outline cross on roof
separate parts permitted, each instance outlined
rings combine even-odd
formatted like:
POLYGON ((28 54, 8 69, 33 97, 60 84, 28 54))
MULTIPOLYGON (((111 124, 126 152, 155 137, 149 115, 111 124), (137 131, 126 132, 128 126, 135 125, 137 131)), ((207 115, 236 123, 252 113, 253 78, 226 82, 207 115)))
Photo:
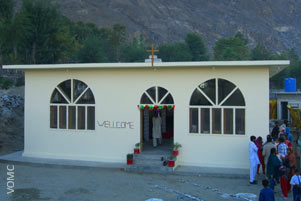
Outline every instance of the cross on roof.
POLYGON ((152 54, 152 68, 154 65, 154 52, 159 52, 159 50, 154 49, 154 44, 152 44, 152 49, 151 50, 147 50, 147 52, 151 52, 152 54))

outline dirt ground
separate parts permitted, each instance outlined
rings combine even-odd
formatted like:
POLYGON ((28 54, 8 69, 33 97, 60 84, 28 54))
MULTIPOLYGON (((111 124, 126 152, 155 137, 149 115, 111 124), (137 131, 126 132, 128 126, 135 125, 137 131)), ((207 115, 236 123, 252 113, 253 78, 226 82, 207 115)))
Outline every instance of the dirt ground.
MULTIPOLYGON (((211 201, 226 200, 224 201, 236 200, 258 200, 259 192, 262 187, 260 184, 254 185, 249 184, 248 179, 234 178, 227 178, 192 176, 171 175, 155 174, 130 173, 115 169, 93 168, 63 167, 49 167, 33 165, 25 165, 15 164, 13 170, 14 175, 13 182, 14 182, 13 193, 7 194, 8 190, 7 185, 12 186, 10 181, 8 185, 7 166, 11 169, 13 164, 3 163, 3 161, 0 165, 1 176, 0 181, 0 201, 40 201, 44 200, 57 201, 145 201, 154 198, 160 199, 166 201, 198 201, 202 200, 211 201)), ((283 200, 279 185, 277 185, 275 190, 276 200, 283 200)), ((292 200, 291 192, 288 200, 292 200)), ((257 179, 262 180, 262 175, 257 179)))

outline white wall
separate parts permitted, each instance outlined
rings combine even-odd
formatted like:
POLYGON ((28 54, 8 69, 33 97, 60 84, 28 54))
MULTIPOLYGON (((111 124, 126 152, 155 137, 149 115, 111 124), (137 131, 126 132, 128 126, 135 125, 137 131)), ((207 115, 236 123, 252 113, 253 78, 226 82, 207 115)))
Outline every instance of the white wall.
POLYGON ((25 107, 25 147, 24 156, 59 158, 103 161, 114 162, 125 162, 126 154, 132 152, 135 144, 140 141, 140 113, 137 106, 144 91, 153 86, 160 86, 169 90, 173 97, 176 106, 174 116, 174 141, 182 144, 179 160, 179 164, 184 165, 219 167, 229 167, 248 168, 248 144, 250 135, 264 136, 268 135, 269 101, 268 85, 269 73, 268 67, 244 68, 237 67, 233 68, 224 67, 216 68, 207 68, 141 69, 122 69, 66 70, 26 70, 25 107), (200 83, 213 78, 221 78, 229 80, 238 86, 245 97, 246 105, 246 136, 210 136, 198 134, 189 134, 189 102, 193 91, 200 83), (50 97, 55 87, 61 82, 68 79, 78 79, 86 83, 91 89, 94 94, 96 105, 96 121, 125 121, 134 122, 134 129, 110 129, 97 126, 95 131, 82 131, 54 130, 49 128, 49 120, 50 114, 49 109, 50 97))
MULTIPOLYGON (((288 106, 289 105, 297 106, 297 104, 300 110, 301 108, 301 94, 299 93, 291 93, 291 95, 288 91, 288 93, 281 94, 277 94, 277 119, 283 119, 282 116, 282 111, 281 102, 288 102, 288 106)), ((288 120, 290 120, 290 114, 288 110, 288 120)))

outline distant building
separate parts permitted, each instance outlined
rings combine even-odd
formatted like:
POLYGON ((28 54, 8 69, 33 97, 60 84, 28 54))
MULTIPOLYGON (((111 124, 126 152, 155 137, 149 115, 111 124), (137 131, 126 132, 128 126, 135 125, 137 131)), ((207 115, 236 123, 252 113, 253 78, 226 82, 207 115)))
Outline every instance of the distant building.
POLYGON ((275 93, 277 102, 277 119, 284 120, 286 120, 284 119, 290 120, 290 118, 289 111, 287 107, 289 104, 292 108, 297 109, 301 109, 301 92, 287 92, 283 91, 281 92, 277 92, 275 93))
POLYGON ((277 110, 277 116, 275 112, 273 117, 279 120, 290 120, 290 116, 288 108, 288 104, 289 105, 294 109, 301 109, 301 92, 297 90, 297 80, 294 78, 285 78, 284 81, 284 89, 271 89, 270 92, 270 100, 274 100, 278 104, 274 104, 273 109, 277 110))

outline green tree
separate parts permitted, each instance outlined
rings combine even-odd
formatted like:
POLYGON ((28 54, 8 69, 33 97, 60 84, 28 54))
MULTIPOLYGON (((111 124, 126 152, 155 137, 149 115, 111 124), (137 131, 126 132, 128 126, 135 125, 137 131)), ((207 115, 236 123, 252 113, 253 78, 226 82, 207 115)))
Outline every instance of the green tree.
POLYGON ((190 52, 192 56, 192 61, 205 61, 209 60, 209 55, 208 57, 206 47, 204 43, 204 42, 200 36, 194 33, 188 33, 186 36, 185 41, 188 46, 190 50, 190 52))
POLYGON ((217 41, 213 49, 214 49, 214 60, 222 61, 241 60, 248 60, 250 57, 249 51, 246 42, 246 40, 241 37, 239 33, 238 36, 227 38, 222 38, 217 41))
POLYGON ((241 32, 237 32, 234 37, 235 38, 236 38, 240 39, 243 43, 245 45, 249 44, 248 43, 248 39, 246 38, 245 37, 241 32))
POLYGON ((3 79, 2 82, 1 86, 2 84, 1 88, 3 89, 7 89, 6 90, 10 88, 13 84, 13 81, 9 79, 3 79))
POLYGON ((10 41, 8 39, 10 36, 11 25, 13 18, 13 9, 14 5, 13 0, 0 0, 0 63, 6 63, 6 62, 8 55, 7 56, 8 48, 8 44, 6 44, 10 41))
POLYGON ((52 4, 50 0, 23 0, 21 9, 19 14, 22 34, 21 37, 23 62, 36 64, 37 63, 55 63, 60 62, 64 60, 63 56, 68 55, 63 51, 72 51, 72 49, 68 49, 74 45, 68 44, 72 41, 70 37, 68 27, 64 23, 66 22, 64 18, 60 13, 56 4, 52 4))
POLYGON ((87 22, 89 23, 79 22, 73 22, 69 21, 70 30, 71 36, 72 34, 79 43, 80 43, 90 37, 97 37, 108 40, 108 35, 111 30, 109 32, 109 28, 99 28, 93 23, 87 22))
POLYGON ((114 24, 111 30, 108 30, 109 34, 109 47, 110 53, 109 58, 111 62, 119 62, 120 60, 120 49, 126 38, 126 28, 124 25, 117 23, 118 24, 114 24))
POLYGON ((272 52, 267 49, 266 49, 264 45, 260 43, 259 42, 253 50, 252 48, 251 55, 251 60, 271 60, 273 57, 272 52))
POLYGON ((106 53, 104 48, 106 45, 104 40, 103 42, 100 38, 94 37, 88 37, 83 43, 83 44, 82 48, 80 48, 77 54, 77 58, 80 63, 96 63, 107 62, 108 60, 107 56, 106 58, 106 53))
POLYGON ((13 10, 14 4, 13 0, 0 0, 0 24, 2 21, 6 21, 12 19, 13 15, 13 10))
POLYGON ((190 61, 192 60, 192 56, 190 52, 190 50, 187 44, 183 42, 176 42, 174 43, 164 44, 159 47, 159 52, 158 54, 162 61, 166 62, 177 61, 190 61))
POLYGON ((18 54, 18 49, 20 44, 21 30, 20 18, 17 16, 15 16, 6 23, 5 24, 1 29, 0 34, 3 41, 2 44, 1 52, 3 56, 3 61, 8 64, 13 63, 19 63, 18 54))
POLYGON ((121 48, 121 61, 124 62, 144 62, 144 59, 147 58, 148 55, 147 50, 147 44, 144 40, 142 36, 140 36, 140 40, 139 40, 135 37, 130 41, 124 44, 121 48))

